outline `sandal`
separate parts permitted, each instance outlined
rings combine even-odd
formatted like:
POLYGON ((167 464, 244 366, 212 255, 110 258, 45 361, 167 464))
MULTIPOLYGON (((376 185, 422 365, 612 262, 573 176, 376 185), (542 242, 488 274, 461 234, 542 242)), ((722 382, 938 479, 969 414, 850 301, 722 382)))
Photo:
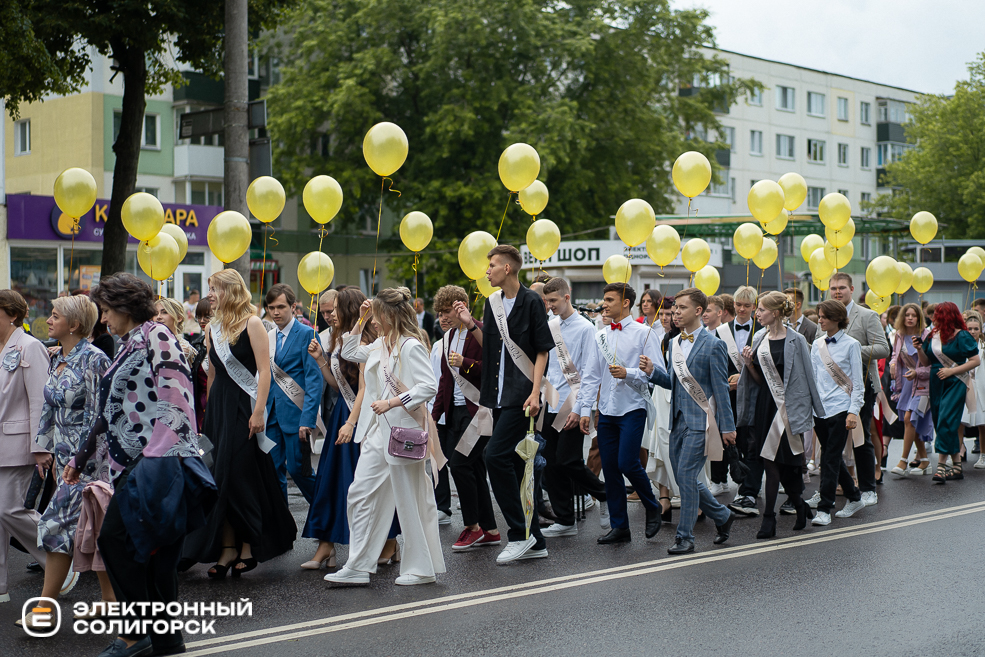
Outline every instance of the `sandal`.
POLYGON ((948 477, 948 469, 946 465, 942 463, 939 463, 936 471, 932 478, 932 482, 936 484, 945 484, 948 477))
POLYGON ((661 520, 664 522, 672 522, 672 513, 671 498, 667 496, 663 496, 658 498, 661 500, 667 500, 668 504, 666 510, 663 509, 663 506, 661 502, 661 520))
POLYGON ((946 480, 963 480, 963 469, 960 459, 955 459, 955 463, 949 470, 946 474, 946 480))
MULTIPOLYGON (((218 562, 207 571, 208 577, 214 579, 224 579, 229 569, 239 562, 238 548, 235 546, 223 546, 223 550, 231 549, 237 551, 236 555, 228 564, 222 564, 218 562)), ((235 568, 233 577, 235 575, 235 568)))
POLYGON ((920 459, 916 461, 917 466, 911 466, 907 473, 907 474, 918 475, 924 475, 928 473, 930 469, 930 459, 929 458, 925 459, 920 459))

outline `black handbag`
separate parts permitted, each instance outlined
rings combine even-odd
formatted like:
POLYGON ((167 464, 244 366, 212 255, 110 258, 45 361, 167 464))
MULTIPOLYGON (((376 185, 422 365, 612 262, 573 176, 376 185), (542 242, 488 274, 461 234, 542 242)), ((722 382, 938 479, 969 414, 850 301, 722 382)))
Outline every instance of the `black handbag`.
POLYGON ((49 468, 43 476, 34 468, 31 482, 28 489, 25 499, 24 508, 31 509, 43 513, 52 497, 56 486, 53 470, 49 468))
POLYGON ((730 478, 737 484, 742 484, 746 479, 750 469, 742 460, 737 447, 734 444, 725 446, 723 458, 727 459, 730 478))

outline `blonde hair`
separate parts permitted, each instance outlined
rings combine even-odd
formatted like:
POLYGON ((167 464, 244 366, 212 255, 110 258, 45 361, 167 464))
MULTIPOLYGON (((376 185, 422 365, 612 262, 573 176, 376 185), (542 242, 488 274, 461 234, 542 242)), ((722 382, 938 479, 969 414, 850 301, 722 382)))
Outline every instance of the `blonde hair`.
POLYGON ((231 336, 227 331, 231 328, 246 323, 250 317, 256 314, 256 308, 251 302, 252 297, 241 275, 235 269, 224 269, 211 276, 208 280, 210 286, 215 288, 216 292, 217 302, 212 321, 221 330, 226 333, 226 337, 230 345, 235 345, 240 333, 231 336))
POLYGON ((185 318, 184 308, 182 304, 173 298, 162 298, 156 300, 156 304, 160 304, 165 313, 173 319, 176 333, 181 333, 185 318))
POLYGON ((899 310, 894 327, 896 331, 902 335, 908 335, 905 320, 907 310, 913 310, 917 318, 917 323, 915 335, 922 335, 926 326, 924 314, 922 308, 917 303, 907 303, 899 310))
POLYGON ((319 304, 326 302, 334 302, 338 296, 338 290, 331 289, 326 291, 320 296, 319 300, 319 304))
POLYGON ((795 307, 794 303, 784 293, 777 291, 772 291, 759 296, 759 303, 766 309, 776 314, 781 318, 786 318, 791 316, 794 311, 795 307))
POLYGON ((69 324, 78 323, 79 327, 77 332, 81 338, 88 338, 91 334, 98 318, 99 312, 95 303, 85 295, 75 295, 66 297, 60 297, 52 300, 53 308, 61 314, 69 324))
POLYGON ((980 343, 985 344, 985 331, 981 331, 985 328, 985 322, 981 313, 976 310, 968 310, 963 313, 966 323, 969 321, 976 321, 979 325, 980 333, 978 339, 980 343))
POLYGON ((404 287, 382 289, 372 301, 373 316, 387 325, 389 329, 389 336, 397 338, 406 336, 418 339, 422 344, 429 348, 430 342, 426 334, 417 324, 417 316, 412 305, 412 296, 410 290, 404 287))
POLYGON ((735 302, 747 302, 755 305, 757 301, 757 294, 756 289, 750 286, 740 286, 732 297, 735 302))

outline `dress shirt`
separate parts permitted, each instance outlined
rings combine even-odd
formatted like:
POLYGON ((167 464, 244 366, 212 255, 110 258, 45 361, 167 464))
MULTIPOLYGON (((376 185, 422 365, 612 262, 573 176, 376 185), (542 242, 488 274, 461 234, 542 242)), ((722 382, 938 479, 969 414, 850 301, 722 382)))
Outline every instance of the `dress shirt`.
POLYGON ((285 344, 296 321, 293 316, 286 326, 282 329, 278 328, 278 332, 283 335, 283 339, 275 341, 280 344, 275 344, 275 355, 284 344, 285 344))
MULTIPOLYGON (((461 354, 465 340, 468 332, 453 328, 450 337, 450 351, 461 354)), ((466 404, 464 395, 458 383, 455 381, 453 391, 453 406, 463 406, 466 404)), ((441 373, 441 361, 439 357, 436 373, 436 378, 440 383, 441 373)), ((443 341, 439 341, 438 345, 443 345, 443 341)), ((438 353, 443 353, 440 349, 438 353)))
POLYGON ((739 320, 735 319, 734 330, 734 338, 737 345, 745 345, 747 342, 752 329, 753 320, 750 318, 745 324, 741 325, 739 324, 739 320), (740 331, 743 332, 740 338, 740 331))
MULTIPOLYGON (((576 312, 572 313, 567 319, 560 319, 561 333, 570 356, 576 368, 581 376, 585 368, 586 359, 597 350, 594 340, 596 330, 594 324, 576 312)), ((549 381, 559 393, 559 406, 549 408, 549 412, 556 413, 565 402, 570 391, 570 387, 562 371, 555 348, 550 354, 548 368, 546 375, 549 381)), ((579 409, 576 402, 572 408, 572 412, 578 413, 579 409)), ((655 339, 656 335, 650 338, 655 339)))
POLYGON ((629 381, 648 383, 648 378, 638 366, 641 354, 648 356, 656 368, 665 369, 660 352, 660 342, 649 329, 627 317, 620 331, 606 327, 606 338, 613 347, 619 363, 626 368, 626 379, 622 380, 611 377, 608 363, 597 345, 585 358, 585 367, 582 373, 582 384, 576 404, 582 417, 589 417, 597 395, 599 399, 598 409, 601 414, 614 417, 622 416, 631 411, 646 408, 647 404, 639 392, 630 387, 629 381))
POLYGON ((802 324, 804 319, 804 315, 803 314, 795 321, 789 323, 793 328, 795 330, 799 332, 799 330, 802 324))
MULTIPOLYGON (((683 339, 682 336, 686 333, 682 328, 682 333, 673 339, 675 349, 679 349, 682 353, 686 361, 694 345, 694 341, 692 340, 683 339)), ((695 334, 703 329, 699 328, 695 330, 695 334)))
POLYGON ((845 393, 835 382, 826 369, 820 355, 820 345, 827 335, 820 335, 812 346, 811 356, 816 384, 827 417, 831 417, 847 410, 851 414, 858 415, 863 404, 864 390, 863 367, 861 357, 861 346, 859 342, 846 334, 844 330, 840 330, 827 345, 831 358, 852 381, 853 387, 851 396, 845 393))
MULTIPOLYGON (((503 391, 505 379, 505 366, 506 362, 509 357, 505 348, 505 343, 501 342, 501 348, 499 374, 499 380, 501 383, 498 394, 496 407, 500 408, 502 404, 503 391)), ((508 320, 515 303, 516 298, 508 299, 503 295, 503 304, 504 310, 507 320, 508 320)), ((495 323, 495 318, 492 322, 495 323)))
POLYGON ((417 320, 417 324, 419 328, 423 328, 423 322, 425 314, 425 310, 421 312, 416 314, 417 320))

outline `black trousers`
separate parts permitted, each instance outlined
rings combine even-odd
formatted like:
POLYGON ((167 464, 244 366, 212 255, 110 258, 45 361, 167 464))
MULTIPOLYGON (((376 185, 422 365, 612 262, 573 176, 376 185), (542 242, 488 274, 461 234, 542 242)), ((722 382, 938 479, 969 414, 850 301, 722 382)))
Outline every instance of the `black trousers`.
POLYGON ((489 440, 488 436, 480 437, 467 457, 455 450, 462 436, 472 419, 466 406, 452 406, 450 418, 446 415, 449 448, 445 453, 449 460, 449 466, 457 488, 464 524, 468 526, 477 524, 484 530, 488 531, 496 529, 497 525, 488 484, 483 452, 489 440))
POLYGON ((754 436, 751 427, 737 427, 737 443, 743 461, 749 469, 748 473, 738 490, 738 496, 756 498, 761 489, 764 472, 764 464, 757 441, 754 436))
MULTIPOLYGON (((166 604, 178 601, 178 587, 177 566, 181 553, 183 537, 168 546, 158 548, 146 564, 136 562, 127 548, 127 530, 118 507, 118 498, 114 495, 107 509, 99 534, 98 545, 117 599, 121 602, 162 602, 166 604)), ((173 634, 150 633, 155 649, 161 650, 183 642, 180 631, 173 634)), ((147 614, 139 617, 143 620, 159 620, 170 621, 171 617, 164 613, 152 615, 148 609, 147 614)), ((115 484, 118 491, 125 487, 127 476, 122 474, 115 484)), ((144 635, 123 635, 130 640, 140 640, 144 635)), ((125 617, 124 622, 136 619, 133 617, 125 617)))
POLYGON ((844 462, 843 453, 849 434, 846 426, 847 410, 828 418, 815 418, 815 431, 821 447, 820 469, 821 474, 819 511, 830 513, 835 506, 836 488, 840 484, 847 499, 857 502, 861 496, 844 462))
POLYGON ((712 461, 710 464, 710 478, 712 483, 723 484, 727 483, 728 479, 728 462, 727 457, 719 461, 712 461))
MULTIPOLYGON (((439 470, 438 475, 438 483, 434 490, 435 501, 438 510, 451 515, 451 495, 449 473, 450 462, 439 470)), ((446 457, 450 459, 450 455, 455 446, 450 443, 450 434, 448 426, 448 417, 446 412, 445 419, 445 424, 437 424, 439 443, 443 452, 446 457)))
MULTIPOLYGON (((524 474, 524 462, 515 451, 517 445, 524 437, 530 423, 521 407, 509 407, 494 409, 494 430, 484 450, 485 463, 496 500, 508 526, 507 538, 511 542, 526 540, 526 524, 519 487, 524 474)), ((535 503, 530 532, 536 540, 534 549, 543 549, 547 544, 541 532, 535 503)))
POLYGON ((582 492, 590 495, 604 503, 606 499, 604 484, 600 480, 585 464, 583 456, 584 435, 578 427, 558 432, 552 426, 557 414, 548 413, 545 418, 542 434, 546 442, 544 453, 547 464, 544 475, 544 484, 551 502, 552 508, 559 524, 570 526, 575 524, 575 512, 573 500, 575 486, 582 492))
POLYGON ((853 448, 856 472, 859 482, 858 486, 861 491, 874 491, 876 487, 875 471, 876 465, 873 445, 870 430, 877 393, 872 387, 866 370, 865 377, 866 381, 863 405, 858 416, 862 426, 865 439, 863 445, 853 448))

